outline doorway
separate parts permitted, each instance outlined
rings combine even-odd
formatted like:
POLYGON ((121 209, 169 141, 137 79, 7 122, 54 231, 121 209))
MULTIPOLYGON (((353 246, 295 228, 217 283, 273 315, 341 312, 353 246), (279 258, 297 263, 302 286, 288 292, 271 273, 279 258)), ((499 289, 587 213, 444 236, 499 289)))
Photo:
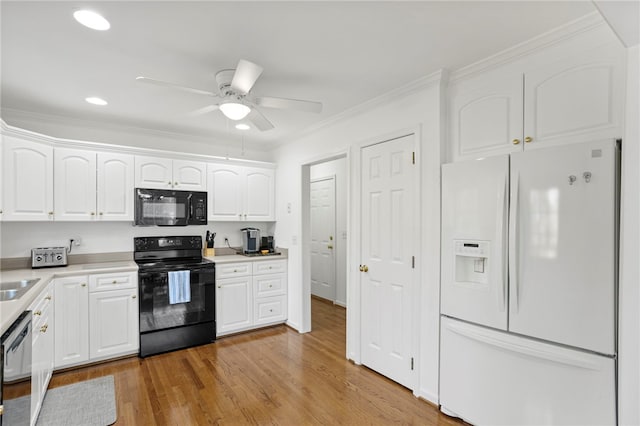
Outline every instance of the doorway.
POLYGON ((329 304, 332 308, 341 309, 344 316, 347 303, 347 277, 348 233, 347 229, 349 173, 347 152, 310 162, 302 166, 302 234, 303 256, 303 332, 312 331, 312 305, 317 306, 317 302, 329 304), (322 232, 323 237, 312 235, 311 216, 326 212, 329 207, 322 204, 330 204, 326 198, 334 198, 334 217, 333 226, 330 220, 319 228, 315 226, 316 233, 322 232), (322 286, 319 282, 330 282, 331 277, 335 283, 335 289, 325 294, 319 294, 316 290, 322 286), (334 272, 323 270, 325 277, 318 271, 327 266, 331 267, 332 262, 334 272), (333 197, 330 195, 331 189, 326 189, 333 180, 333 197), (314 192, 313 210, 318 213, 312 213, 312 185, 314 192), (312 286, 312 275, 315 282, 312 286), (322 226, 328 230, 323 232, 322 226), (332 226, 333 233, 329 233, 332 226), (314 199, 317 197, 325 199, 314 199))

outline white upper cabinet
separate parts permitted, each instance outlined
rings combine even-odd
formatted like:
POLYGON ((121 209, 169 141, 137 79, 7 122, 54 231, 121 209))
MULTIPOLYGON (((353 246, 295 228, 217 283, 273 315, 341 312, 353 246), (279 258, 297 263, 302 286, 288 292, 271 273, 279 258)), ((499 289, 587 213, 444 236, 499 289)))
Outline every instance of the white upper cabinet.
POLYGON ((275 171, 271 169, 211 163, 208 166, 208 219, 214 221, 275 221, 275 171))
POLYGON ((519 60, 473 77, 453 82, 449 89, 449 107, 451 160, 457 161, 544 147, 621 137, 624 97, 625 50, 616 39, 610 41, 610 35, 600 30, 569 40, 519 60))
POLYGON ((110 153, 97 153, 97 208, 99 220, 121 221, 132 221, 134 216, 133 212, 134 188, 134 159, 133 155, 110 153))
POLYGON ((56 148, 54 154, 54 183, 55 205, 55 219, 60 221, 71 220, 78 220, 83 221, 96 219, 96 152, 64 148, 56 148))
POLYGON ((254 221, 270 221, 275 220, 275 172, 273 169, 257 168, 245 168, 244 179, 245 183, 243 220, 254 221))
POLYGON ((55 148, 55 156, 54 179, 55 187, 55 219, 61 221, 92 221, 96 220, 113 221, 123 220, 128 221, 133 220, 133 155, 99 152, 65 148, 55 148))
POLYGON ((2 174, 3 194, 2 219, 6 221, 32 221, 53 220, 53 146, 9 136, 3 135, 2 174))
POLYGON ((135 156, 135 188, 142 188, 165 189, 183 190, 206 191, 206 164, 202 162, 181 160, 173 160, 161 157, 139 156, 135 156))

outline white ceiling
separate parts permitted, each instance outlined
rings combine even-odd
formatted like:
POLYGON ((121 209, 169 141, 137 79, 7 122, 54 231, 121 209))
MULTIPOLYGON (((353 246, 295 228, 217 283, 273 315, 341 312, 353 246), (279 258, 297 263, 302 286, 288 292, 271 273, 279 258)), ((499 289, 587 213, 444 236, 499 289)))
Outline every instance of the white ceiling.
POLYGON ((1 108, 77 119, 172 132, 224 141, 227 132, 241 132, 229 126, 219 111, 196 117, 187 113, 212 103, 214 98, 137 83, 134 77, 142 75, 212 91, 216 88, 214 75, 219 69, 233 68, 242 57, 265 67, 252 92, 258 96, 275 96, 320 101, 325 105, 322 114, 266 109, 261 110, 277 127, 265 133, 252 129, 245 132, 247 144, 269 147, 341 112, 443 68, 452 70, 474 62, 595 10, 591 1, 518 1, 496 2, 474 1, 351 2, 271 1, 245 2, 167 2, 1 1, 1 108), (75 22, 71 14, 82 7, 101 12, 111 23, 111 30, 104 32, 90 30, 75 22), (89 96, 101 96, 110 103, 105 107, 92 106, 83 100, 89 96))

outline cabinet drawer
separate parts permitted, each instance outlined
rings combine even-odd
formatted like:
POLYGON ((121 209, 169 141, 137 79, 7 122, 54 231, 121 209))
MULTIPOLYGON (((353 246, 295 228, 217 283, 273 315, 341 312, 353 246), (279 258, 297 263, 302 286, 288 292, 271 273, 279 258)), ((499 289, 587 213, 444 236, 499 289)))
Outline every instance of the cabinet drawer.
POLYGON ((286 296, 282 295, 283 296, 275 296, 256 299, 254 310, 254 325, 261 325, 280 322, 284 322, 287 318, 286 309, 286 296))
POLYGON ((137 272, 120 272, 118 273, 98 274, 89 276, 89 291, 92 292, 123 289, 130 288, 137 288, 137 272))
POLYGON ((247 276, 252 275, 251 262, 245 262, 241 263, 216 264, 216 278, 219 279, 234 277, 247 276))
POLYGON ((254 284, 255 297, 265 297, 285 294, 286 280, 284 274, 270 274, 266 275, 255 276, 253 280, 254 284))
POLYGON ((256 275, 261 274, 282 273, 286 272, 286 260, 276 260, 274 261, 257 261, 253 263, 253 274, 256 275))

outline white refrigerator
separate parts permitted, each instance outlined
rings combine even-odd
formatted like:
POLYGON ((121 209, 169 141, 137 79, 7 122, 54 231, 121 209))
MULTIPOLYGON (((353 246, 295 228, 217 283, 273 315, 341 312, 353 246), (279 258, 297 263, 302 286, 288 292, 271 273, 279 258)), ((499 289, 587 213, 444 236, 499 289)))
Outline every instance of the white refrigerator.
POLYGON ((471 161, 446 164, 442 166, 442 229, 440 402, 442 410, 474 424, 535 425, 546 424, 616 424, 616 323, 619 180, 619 145, 614 141, 603 141, 547 148, 471 161))

